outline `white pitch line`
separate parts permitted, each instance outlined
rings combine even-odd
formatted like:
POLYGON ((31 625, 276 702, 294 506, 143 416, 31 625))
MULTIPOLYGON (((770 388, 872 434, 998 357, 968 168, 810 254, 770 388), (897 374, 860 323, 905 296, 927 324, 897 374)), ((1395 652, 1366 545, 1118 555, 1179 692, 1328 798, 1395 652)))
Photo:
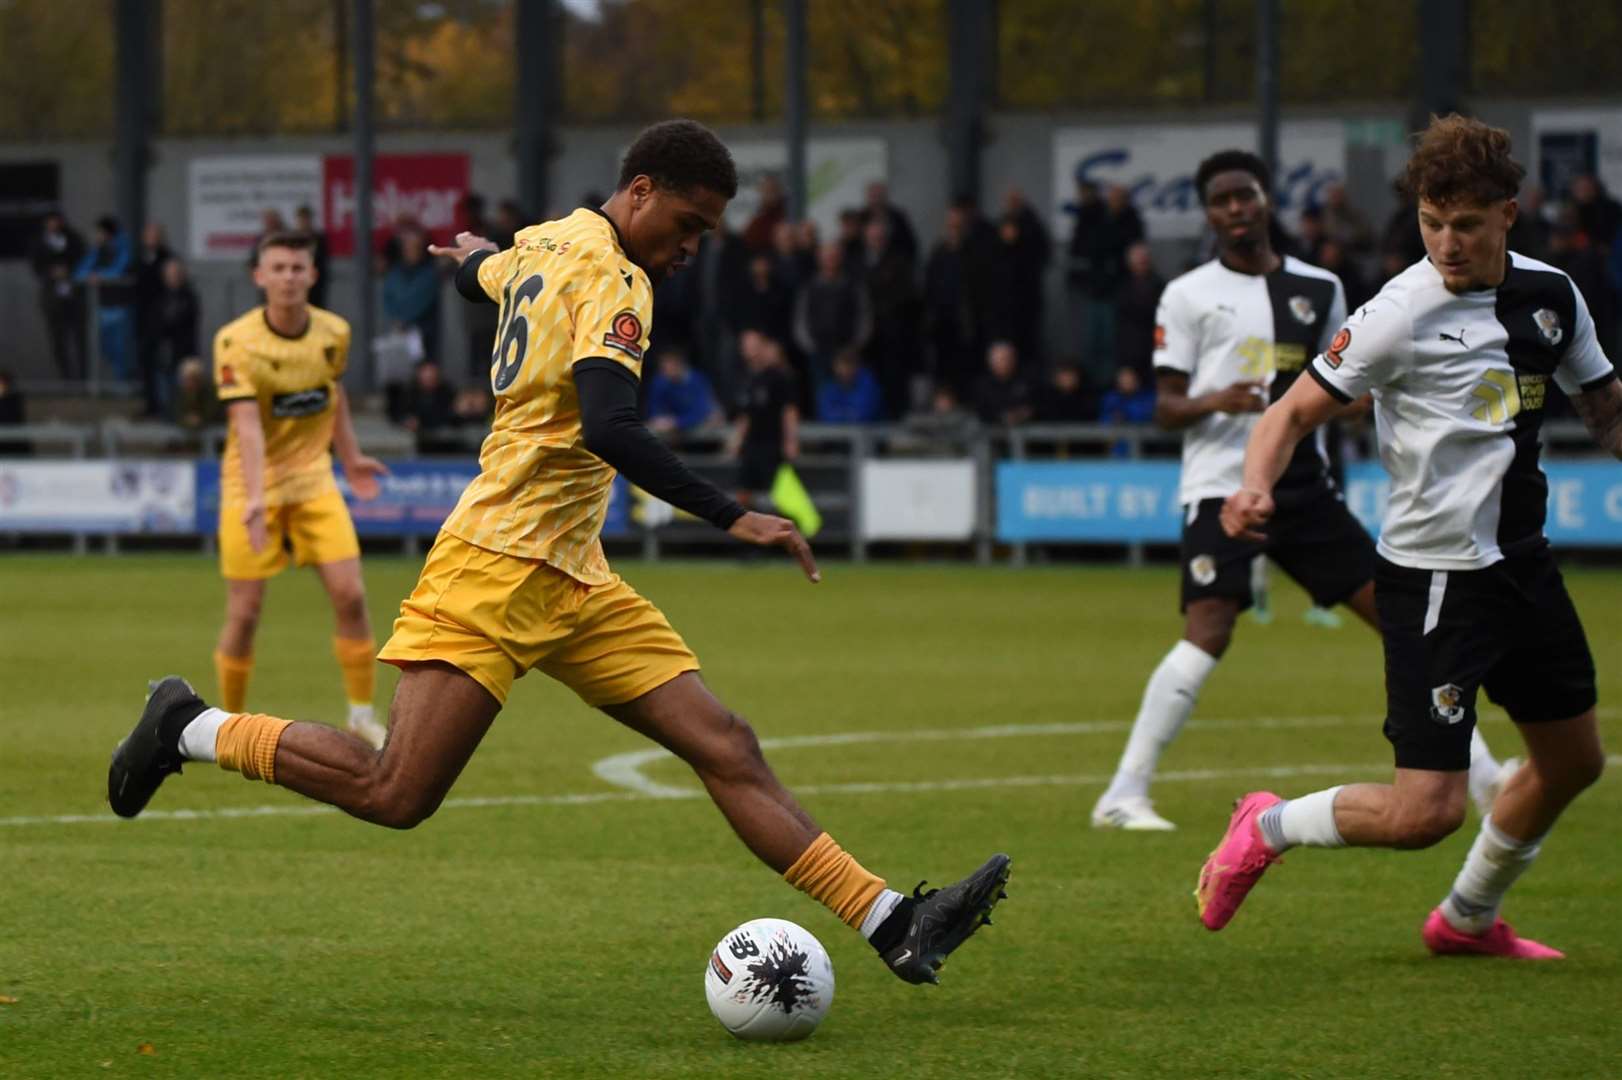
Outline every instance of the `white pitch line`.
MULTIPOLYGON (((839 795, 901 794, 1008 788, 1103 786, 1112 778, 1108 773, 1091 774, 1018 776, 920 781, 881 781, 797 786, 798 794, 824 796, 839 795)), ((626 791, 449 798, 442 805, 442 810, 545 806, 577 806, 603 803, 652 801, 656 798, 698 799, 708 797, 702 789, 671 789, 675 794, 655 797, 626 791)), ((1317 764, 1251 767, 1232 769, 1179 770, 1160 773, 1156 782, 1202 782, 1235 779, 1284 779, 1303 776, 1384 774, 1390 771, 1389 761, 1351 764, 1317 764)), ((329 815, 340 811, 318 803, 190 810, 146 811, 133 822, 191 821, 329 815)), ((125 820, 108 813, 0 818, 0 827, 118 823, 125 820)), ((1622 767, 1622 755, 1609 755, 1607 762, 1622 767)))
MULTIPOLYGON (((1127 721, 1093 721, 1034 725, 999 725, 970 728, 856 732, 761 739, 762 749, 769 750, 850 745, 855 744, 987 739, 1031 736, 1100 734, 1130 731, 1131 723, 1127 721)), ((659 746, 610 756, 593 764, 593 771, 599 778, 618 787, 652 798, 689 798, 695 789, 663 784, 644 774, 643 768, 658 761, 674 759, 674 755, 659 746)), ((1359 718, 1337 715, 1290 717, 1261 717, 1244 720, 1195 721, 1189 726, 1203 730, 1327 727, 1344 726, 1359 718)))

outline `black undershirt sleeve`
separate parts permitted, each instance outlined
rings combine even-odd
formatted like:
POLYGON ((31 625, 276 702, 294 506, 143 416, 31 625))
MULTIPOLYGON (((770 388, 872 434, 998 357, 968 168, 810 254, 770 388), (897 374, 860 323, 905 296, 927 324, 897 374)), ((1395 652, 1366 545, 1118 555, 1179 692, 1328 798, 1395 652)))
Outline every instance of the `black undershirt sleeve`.
POLYGON ((478 270, 483 261, 495 252, 481 249, 466 258, 456 272, 454 280, 458 292, 469 301, 477 303, 496 303, 493 299, 488 295, 478 281, 478 270))
POLYGON ((628 368, 607 358, 590 358, 574 363, 572 370, 579 400, 585 447, 649 494, 726 531, 746 512, 743 507, 713 484, 692 472, 644 423, 638 411, 638 379, 628 368))

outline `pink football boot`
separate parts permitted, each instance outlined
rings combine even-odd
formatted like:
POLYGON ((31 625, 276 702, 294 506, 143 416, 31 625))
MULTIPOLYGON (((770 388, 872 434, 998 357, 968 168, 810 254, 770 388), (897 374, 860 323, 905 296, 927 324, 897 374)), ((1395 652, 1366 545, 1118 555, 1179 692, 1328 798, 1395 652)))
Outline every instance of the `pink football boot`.
POLYGON ((1249 892, 1269 866, 1280 859, 1266 844, 1255 822, 1260 813, 1283 800, 1272 792, 1252 792, 1238 800, 1223 839, 1204 864, 1194 893, 1201 921, 1211 931, 1221 930, 1233 917, 1249 892))
POLYGON ((1423 927, 1422 936, 1427 947, 1433 955, 1479 955, 1532 960, 1563 959, 1566 954, 1535 941, 1519 937, 1503 919, 1499 918, 1488 931, 1480 935, 1466 934, 1454 928, 1446 919, 1440 909, 1436 908, 1430 913, 1423 927))

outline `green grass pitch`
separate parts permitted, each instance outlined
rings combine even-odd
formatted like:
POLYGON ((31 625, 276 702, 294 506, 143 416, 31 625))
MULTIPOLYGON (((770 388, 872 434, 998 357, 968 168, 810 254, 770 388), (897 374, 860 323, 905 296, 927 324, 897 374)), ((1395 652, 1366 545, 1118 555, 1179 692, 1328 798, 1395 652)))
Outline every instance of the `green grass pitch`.
MULTIPOLYGON (((1119 752, 1145 677, 1179 631, 1173 570, 830 566, 816 588, 785 563, 623 565, 690 641, 721 698, 756 723, 778 772, 836 839, 899 888, 954 879, 1000 848, 1015 857, 1010 897, 990 927, 951 960, 939 988, 910 988, 888 974, 858 937, 753 861, 706 799, 639 797, 597 776, 593 764, 647 745, 539 675, 526 677, 440 814, 412 833, 381 831, 206 765, 192 767, 159 791, 151 820, 114 822, 103 801, 106 756, 138 712, 146 677, 179 671, 212 692, 210 652, 224 598, 211 561, 198 557, 69 558, 7 555, 0 564, 0 1077, 1118 1077, 1593 1077, 1622 1075, 1621 785, 1609 776, 1568 814, 1505 910, 1522 931, 1568 950, 1570 960, 1545 966, 1428 958, 1417 933, 1468 849, 1475 824, 1425 853, 1297 851, 1271 872, 1231 927, 1216 936, 1199 928, 1189 891, 1237 793, 1268 785, 1285 794, 1388 774, 1378 642, 1361 627, 1309 628, 1300 592, 1280 586, 1273 625, 1244 622, 1154 792, 1178 833, 1130 836, 1092 831, 1086 816, 1119 752), (700 983, 709 948, 735 923, 763 914, 800 921, 829 947, 839 982, 831 1016, 806 1044, 738 1044, 708 1014, 700 983)), ((279 579, 270 590, 250 705, 280 714, 331 721, 342 712, 327 609, 312 575, 279 579)), ((1616 752, 1622 689, 1622 574, 1570 572, 1601 672, 1602 720, 1616 752)), ((414 562, 369 559, 367 583, 380 640, 416 574, 414 562)), ((654 760, 640 767, 648 782, 693 789, 679 762, 654 760)), ((1516 750, 1503 714, 1487 709, 1484 731, 1500 754, 1516 750)), ((382 667, 378 700, 386 702, 395 673, 382 667)))

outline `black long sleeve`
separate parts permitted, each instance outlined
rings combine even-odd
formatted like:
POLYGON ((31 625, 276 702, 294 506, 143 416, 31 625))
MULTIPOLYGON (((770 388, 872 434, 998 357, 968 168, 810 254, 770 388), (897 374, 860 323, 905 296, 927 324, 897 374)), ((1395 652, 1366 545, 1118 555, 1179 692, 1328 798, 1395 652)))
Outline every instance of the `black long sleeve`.
POLYGON ((459 293, 467 300, 477 303, 496 303, 485 291, 478 281, 478 268, 486 258, 495 253, 487 250, 481 250, 469 255, 458 268, 454 278, 455 285, 459 293))
POLYGON ((622 365, 606 358, 590 358, 577 362, 572 369, 578 396, 586 448, 648 493, 725 531, 745 513, 745 509, 713 484, 692 472, 644 423, 637 408, 638 381, 633 373, 622 365))

